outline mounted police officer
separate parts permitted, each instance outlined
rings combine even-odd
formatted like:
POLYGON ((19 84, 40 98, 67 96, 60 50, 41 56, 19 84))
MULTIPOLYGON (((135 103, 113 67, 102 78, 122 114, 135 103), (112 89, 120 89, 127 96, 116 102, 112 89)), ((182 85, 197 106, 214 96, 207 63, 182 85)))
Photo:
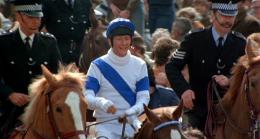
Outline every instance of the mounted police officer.
POLYGON ((212 4, 213 15, 212 15, 213 23, 211 27, 193 32, 187 35, 182 42, 180 48, 176 51, 175 51, 171 60, 166 66, 166 73, 171 85, 177 93, 183 100, 185 107, 191 110, 186 113, 189 119, 189 123, 193 126, 203 130, 207 114, 207 105, 206 100, 208 83, 213 77, 221 89, 229 87, 229 78, 231 74, 231 69, 239 57, 243 55, 246 42, 243 36, 239 33, 231 31, 235 19, 237 14, 237 5, 235 0, 215 0, 212 4), (190 79, 188 83, 183 77, 181 71, 186 64, 188 65, 190 79))
POLYGON ((89 14, 92 6, 90 0, 43 0, 43 10, 44 16, 42 22, 42 26, 45 26, 45 29, 56 37, 58 42, 58 45, 60 49, 63 62, 67 64, 73 62, 78 63, 81 50, 81 44, 86 31, 90 26, 89 14))
POLYGON ((94 116, 98 122, 114 119, 115 120, 96 125, 96 134, 98 139, 120 139, 122 132, 122 124, 118 122, 117 118, 121 116, 126 115, 130 124, 126 124, 125 135, 127 137, 133 137, 135 130, 137 131, 140 126, 140 122, 137 117, 137 116, 143 112, 143 104, 147 105, 149 101, 149 82, 146 63, 142 59, 132 55, 129 50, 131 45, 135 29, 134 24, 127 19, 121 18, 116 18, 110 22, 106 34, 109 40, 111 47, 107 54, 93 61, 91 64, 87 74, 86 87, 86 91, 85 93, 89 108, 94 110, 94 116), (133 128, 129 125, 133 125, 133 128))
POLYGON ((0 121, 0 137, 7 138, 5 134, 12 130, 19 120, 18 121, 18 117, 23 113, 24 108, 29 101, 28 92, 28 86, 32 80, 32 79, 41 74, 41 69, 40 65, 43 64, 47 67, 53 72, 57 72, 58 64, 60 58, 56 40, 53 35, 46 33, 39 32, 39 27, 41 23, 41 19, 43 15, 42 11, 42 7, 41 3, 37 0, 18 0, 14 2, 16 14, 16 18, 20 25, 16 31, 3 34, 0 35, 0 94, 0 99, 2 103, 0 121))

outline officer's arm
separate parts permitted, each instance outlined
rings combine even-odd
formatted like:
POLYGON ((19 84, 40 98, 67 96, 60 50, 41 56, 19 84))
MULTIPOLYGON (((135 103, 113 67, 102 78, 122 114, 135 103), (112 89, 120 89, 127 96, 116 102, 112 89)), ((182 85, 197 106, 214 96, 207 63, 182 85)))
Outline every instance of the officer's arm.
MULTIPOLYGON (((0 57, 0 68, 1 66, 0 71, 0 101, 6 101, 11 93, 13 92, 12 88, 4 84, 4 80, 3 77, 4 73, 3 68, 5 67, 2 60, 5 59, 1 57, 4 55, 0 53, 1 54, 0 57)), ((2 52, 4 51, 0 49, 0 52, 2 52)), ((4 46, 4 45, 5 44, 1 45, 4 46)))
POLYGON ((192 47, 190 41, 190 40, 187 36, 184 41, 181 43, 181 47, 174 52, 170 61, 166 66, 165 68, 167 77, 171 85, 171 86, 176 92, 179 97, 181 97, 182 93, 186 90, 190 89, 190 85, 188 83, 185 79, 181 72, 186 64, 188 64, 191 57, 191 52, 192 47))

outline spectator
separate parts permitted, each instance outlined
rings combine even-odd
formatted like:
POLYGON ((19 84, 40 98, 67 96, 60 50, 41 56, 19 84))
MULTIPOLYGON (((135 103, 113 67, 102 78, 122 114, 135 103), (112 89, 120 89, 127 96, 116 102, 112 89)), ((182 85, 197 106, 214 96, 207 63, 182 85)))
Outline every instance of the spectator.
POLYGON ((89 18, 91 13, 91 4, 90 0, 43 0, 43 10, 44 16, 42 22, 42 26, 44 26, 46 30, 54 35, 57 39, 63 62, 66 64, 73 62, 78 63, 81 50, 81 44, 86 31, 91 25, 89 18))
POLYGON ((260 0, 253 0, 251 4, 251 6, 253 10, 253 16, 255 16, 259 21, 260 19, 260 0))
POLYGON ((179 41, 180 43, 183 40, 185 35, 192 29, 192 25, 190 20, 184 17, 178 17, 180 18, 176 18, 175 22, 173 24, 171 33, 171 37, 175 40, 179 41))

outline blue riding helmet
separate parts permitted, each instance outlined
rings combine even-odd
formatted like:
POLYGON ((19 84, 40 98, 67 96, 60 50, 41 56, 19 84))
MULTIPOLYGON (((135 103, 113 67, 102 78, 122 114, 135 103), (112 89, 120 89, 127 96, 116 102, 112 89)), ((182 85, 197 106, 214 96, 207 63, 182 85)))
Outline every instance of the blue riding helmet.
POLYGON ((124 18, 117 18, 113 20, 112 20, 108 26, 106 34, 107 38, 112 38, 113 36, 122 35, 127 35, 134 36, 135 27, 133 23, 129 20, 124 18))

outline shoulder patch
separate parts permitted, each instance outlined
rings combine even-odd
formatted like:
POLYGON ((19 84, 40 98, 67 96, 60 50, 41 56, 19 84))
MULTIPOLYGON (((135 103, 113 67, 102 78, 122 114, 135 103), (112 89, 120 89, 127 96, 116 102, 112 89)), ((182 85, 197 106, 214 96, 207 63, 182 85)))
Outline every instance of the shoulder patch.
POLYGON ((45 37, 54 38, 56 37, 54 35, 47 32, 40 32, 41 35, 45 37))
POLYGON ((234 31, 232 31, 231 34, 237 37, 242 39, 246 39, 246 38, 242 33, 234 31))
POLYGON ((202 28, 198 29, 193 29, 188 32, 188 34, 191 34, 201 32, 205 30, 205 28, 202 28))

